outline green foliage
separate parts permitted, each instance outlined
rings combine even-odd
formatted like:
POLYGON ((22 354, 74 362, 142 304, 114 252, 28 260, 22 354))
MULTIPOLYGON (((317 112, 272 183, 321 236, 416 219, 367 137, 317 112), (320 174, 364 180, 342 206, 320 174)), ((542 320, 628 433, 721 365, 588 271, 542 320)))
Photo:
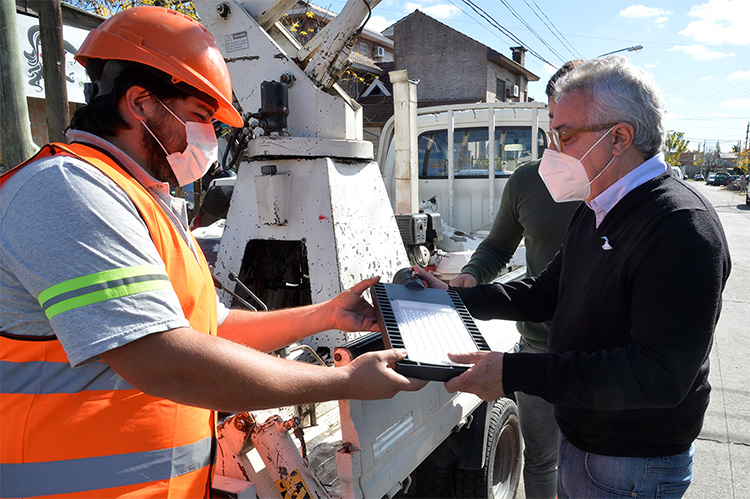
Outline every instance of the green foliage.
POLYGON ((66 3, 101 16, 107 18, 112 16, 123 10, 138 6, 159 6, 168 8, 182 13, 199 20, 192 0, 66 0, 66 3))
POLYGON ((736 169, 741 171, 746 174, 750 172, 750 150, 748 147, 744 147, 738 152, 737 159, 737 165, 736 169))
POLYGON ((684 138, 684 132, 668 132, 665 145, 666 147, 666 161, 671 165, 679 165, 679 156, 688 150, 689 141, 684 138))

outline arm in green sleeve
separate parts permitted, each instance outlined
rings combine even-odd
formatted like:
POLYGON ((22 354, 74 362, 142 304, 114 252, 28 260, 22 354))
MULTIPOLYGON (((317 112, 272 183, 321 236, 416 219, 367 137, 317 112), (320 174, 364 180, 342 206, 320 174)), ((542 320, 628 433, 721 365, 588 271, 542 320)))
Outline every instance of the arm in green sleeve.
POLYGON ((490 282, 497 276, 510 260, 515 252, 523 236, 523 228, 519 222, 517 202, 518 198, 516 175, 512 175, 507 182, 502 194, 500 207, 494 221, 489 234, 485 240, 481 242, 477 249, 473 254, 468 264, 463 267, 461 273, 469 273, 475 277, 478 284, 490 282))

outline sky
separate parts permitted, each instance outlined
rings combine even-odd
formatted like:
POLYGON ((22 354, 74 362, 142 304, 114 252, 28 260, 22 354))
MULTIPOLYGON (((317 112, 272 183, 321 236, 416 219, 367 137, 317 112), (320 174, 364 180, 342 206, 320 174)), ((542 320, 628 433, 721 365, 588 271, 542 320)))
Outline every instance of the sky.
MULTIPOLYGON (((618 52, 653 75, 665 98, 667 130, 684 133, 689 142, 689 150, 713 149, 718 141, 722 152, 729 152, 740 140, 744 146, 750 117, 750 0, 666 0, 662 1, 591 0, 382 0, 373 10, 367 28, 380 31, 417 9, 511 58, 510 47, 521 44, 531 50, 526 55, 525 67, 541 78, 529 85, 529 93, 535 100, 544 101, 547 80, 566 59, 593 58, 609 52, 640 45, 643 50, 618 52), (510 32, 515 40, 503 32, 510 32)), ((314 2, 334 12, 340 12, 346 0, 319 0, 314 2)))

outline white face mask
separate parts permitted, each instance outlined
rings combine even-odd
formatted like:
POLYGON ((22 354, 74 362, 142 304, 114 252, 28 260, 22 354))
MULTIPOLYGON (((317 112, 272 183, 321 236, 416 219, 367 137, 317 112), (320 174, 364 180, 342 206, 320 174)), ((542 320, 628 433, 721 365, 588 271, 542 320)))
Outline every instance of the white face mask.
POLYGON ((590 194, 590 185, 614 162, 615 156, 593 180, 589 181, 588 176, 584 167, 582 161, 609 133, 615 127, 613 126, 586 152, 580 160, 576 158, 549 148, 544 151, 538 171, 553 199, 559 203, 578 200, 586 200, 590 194))
POLYGON ((196 122, 184 122, 178 117, 165 105, 159 101, 173 116, 185 126, 187 145, 184 151, 170 154, 144 121, 140 121, 143 125, 167 154, 166 158, 174 173, 179 185, 184 186, 200 179, 205 175, 218 158, 218 144, 212 124, 196 122))

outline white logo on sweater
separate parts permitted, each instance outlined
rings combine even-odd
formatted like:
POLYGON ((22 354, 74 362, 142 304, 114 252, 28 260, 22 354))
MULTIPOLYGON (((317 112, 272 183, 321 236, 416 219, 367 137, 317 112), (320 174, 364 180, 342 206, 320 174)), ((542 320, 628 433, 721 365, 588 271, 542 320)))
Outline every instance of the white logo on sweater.
POLYGON ((605 236, 603 236, 600 238, 604 240, 604 244, 602 245, 602 249, 605 250, 610 250, 614 248, 610 245, 608 238, 605 236))

